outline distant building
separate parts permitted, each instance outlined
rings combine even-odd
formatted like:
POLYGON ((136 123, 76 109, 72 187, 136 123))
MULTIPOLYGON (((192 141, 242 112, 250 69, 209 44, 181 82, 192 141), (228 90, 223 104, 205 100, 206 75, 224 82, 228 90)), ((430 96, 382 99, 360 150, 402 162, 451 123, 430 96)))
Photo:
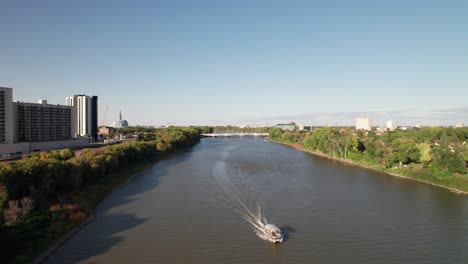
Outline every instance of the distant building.
POLYGON ((72 128, 73 119, 72 112, 72 107, 63 105, 55 105, 47 104, 47 100, 39 100, 39 103, 14 102, 13 105, 14 113, 14 117, 16 120, 14 142, 40 142, 66 140, 71 139, 73 135, 72 128))
POLYGON ((387 127, 386 125, 387 130, 392 131, 396 130, 398 127, 396 121, 390 120, 391 121, 387 121, 387 127))
POLYGON ((357 118, 356 121, 356 130, 372 131, 372 122, 371 118, 365 117, 367 118, 357 118))
POLYGON ((293 122, 292 122, 288 124, 277 124, 275 127, 282 129, 282 130, 295 131, 296 127, 296 124, 293 122))
POLYGON ((12 92, 12 88, 0 87, 0 144, 9 144, 14 142, 14 120, 13 113, 12 92))
POLYGON ((455 128, 460 128, 464 127, 464 124, 460 122, 456 124, 455 123, 455 128))
POLYGON ((89 139, 84 139, 76 140, 72 139, 74 122, 73 107, 69 106, 48 104, 46 100, 40 99, 39 103, 13 102, 12 100, 13 88, 0 87, 0 155, 17 155, 26 154, 30 152, 75 147, 83 147, 89 144, 89 139))
POLYGON ((119 115, 119 120, 114 121, 113 123, 113 127, 115 128, 128 127, 128 123, 127 120, 122 120, 122 113, 120 110, 119 115))
POLYGON ((115 131, 116 130, 112 127, 104 126, 106 127, 100 127, 99 130, 99 134, 100 134, 104 136, 109 136, 109 135, 114 133, 115 131))
POLYGON ((376 133, 377 135, 381 135, 386 131, 389 129, 386 127, 377 127, 376 129, 376 133))
POLYGON ((73 106, 73 114, 75 118, 74 124, 73 126, 75 136, 88 136, 92 137, 94 141, 98 141, 98 97, 96 96, 77 95, 70 97, 66 97, 66 105, 73 106))
POLYGON ((47 100, 40 99, 38 103, 16 102, 12 102, 13 88, 0 87, 0 144, 9 144, 31 142, 38 142, 61 141, 72 139, 72 107, 61 105, 55 105, 47 104, 47 100))
POLYGON ((298 124, 298 130, 301 131, 310 131, 312 130, 312 126, 307 126, 303 124, 298 124))

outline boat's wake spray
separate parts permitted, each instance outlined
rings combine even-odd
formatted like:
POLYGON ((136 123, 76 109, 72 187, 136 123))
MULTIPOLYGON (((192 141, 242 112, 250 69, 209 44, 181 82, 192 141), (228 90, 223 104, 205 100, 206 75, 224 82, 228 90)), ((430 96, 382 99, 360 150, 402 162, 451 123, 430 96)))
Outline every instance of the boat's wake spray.
MULTIPOLYGON (((247 222, 248 222, 256 234, 262 239, 273 242, 282 242, 282 236, 281 231, 271 224, 269 224, 260 206, 257 202, 252 202, 255 206, 255 210, 250 209, 239 197, 240 196, 235 193, 240 191, 238 187, 237 189, 231 181, 227 171, 226 164, 225 162, 217 162, 213 169, 213 174, 218 184, 223 191, 223 194, 219 194, 218 197, 223 200, 226 204, 236 212, 247 222), (276 229, 273 234, 277 235, 273 237, 271 228, 272 226, 276 229)), ((247 197, 249 201, 255 201, 247 190, 244 190, 245 194, 240 197, 247 197)), ((242 182, 242 177, 246 177, 246 174, 241 172, 239 168, 237 168, 237 175, 242 182)))
POLYGON ((262 212, 261 208, 260 208, 259 204, 256 204, 256 212, 251 211, 236 195, 236 200, 241 207, 242 208, 238 208, 233 204, 222 196, 218 196, 223 200, 235 211, 245 220, 250 224, 257 236, 263 239, 263 240, 270 241, 274 243, 283 241, 282 235, 280 230, 273 225, 268 223, 266 218, 262 212), (277 229, 273 231, 277 232, 273 237, 272 232, 272 227, 277 229))

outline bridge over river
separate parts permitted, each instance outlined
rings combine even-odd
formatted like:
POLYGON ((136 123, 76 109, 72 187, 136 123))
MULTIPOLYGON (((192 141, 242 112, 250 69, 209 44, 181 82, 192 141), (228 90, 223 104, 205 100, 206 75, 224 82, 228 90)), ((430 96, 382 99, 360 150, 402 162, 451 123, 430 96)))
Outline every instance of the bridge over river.
POLYGON ((253 138, 262 137, 267 137, 268 135, 268 133, 244 133, 240 132, 242 133, 212 133, 202 134, 203 137, 213 137, 215 138, 219 137, 230 138, 237 137, 241 138, 246 137, 255 137, 253 138))

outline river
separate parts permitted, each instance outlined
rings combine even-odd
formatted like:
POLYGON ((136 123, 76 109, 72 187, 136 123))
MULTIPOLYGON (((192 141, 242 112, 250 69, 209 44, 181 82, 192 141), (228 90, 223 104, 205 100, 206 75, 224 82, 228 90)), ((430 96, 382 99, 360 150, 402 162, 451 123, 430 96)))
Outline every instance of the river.
POLYGON ((96 219, 76 234, 47 259, 45 263, 468 263, 468 199, 438 187, 403 179, 309 154, 261 139, 217 139, 204 139, 192 149, 155 164, 146 172, 136 177, 127 185, 115 191, 100 203, 96 210, 96 219), (258 203, 269 222, 278 226, 286 234, 283 244, 273 244, 259 238, 250 226, 235 209, 243 210, 242 203, 253 210, 258 203))

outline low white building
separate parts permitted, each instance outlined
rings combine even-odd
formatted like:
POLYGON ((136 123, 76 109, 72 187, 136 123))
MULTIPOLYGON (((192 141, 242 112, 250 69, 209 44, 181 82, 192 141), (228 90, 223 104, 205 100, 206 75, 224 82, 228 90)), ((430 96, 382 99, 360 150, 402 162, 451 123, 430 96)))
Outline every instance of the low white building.
POLYGON ((296 124, 293 122, 286 124, 277 124, 275 127, 279 128, 283 130, 295 131, 296 129, 296 124))
POLYGON ((391 121, 387 121, 387 127, 386 125, 387 130, 392 131, 396 130, 398 126, 397 125, 396 121, 390 120, 391 121))
POLYGON ((310 131, 312 130, 312 126, 301 124, 303 123, 299 123, 297 126, 299 131, 310 131))
POLYGON ((357 118, 356 121, 356 130, 372 131, 372 122, 371 118, 367 117, 365 118, 357 118))
POLYGON ((387 132, 387 128, 385 127, 377 127, 376 130, 375 129, 377 135, 382 135, 386 130, 387 132))
POLYGON ((460 128, 464 127, 464 124, 460 122, 456 124, 455 123, 455 128, 460 128))

